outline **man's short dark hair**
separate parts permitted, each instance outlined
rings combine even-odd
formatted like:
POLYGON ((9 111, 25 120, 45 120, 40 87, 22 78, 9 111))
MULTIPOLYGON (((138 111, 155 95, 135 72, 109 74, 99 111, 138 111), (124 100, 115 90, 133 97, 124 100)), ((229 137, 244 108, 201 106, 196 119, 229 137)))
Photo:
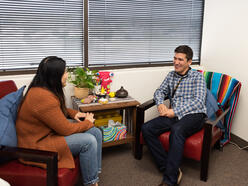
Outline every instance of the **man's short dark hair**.
POLYGON ((188 60, 192 60, 193 56, 193 51, 189 46, 185 45, 180 45, 182 46, 178 46, 175 50, 174 52, 177 53, 182 53, 186 54, 187 61, 188 60))

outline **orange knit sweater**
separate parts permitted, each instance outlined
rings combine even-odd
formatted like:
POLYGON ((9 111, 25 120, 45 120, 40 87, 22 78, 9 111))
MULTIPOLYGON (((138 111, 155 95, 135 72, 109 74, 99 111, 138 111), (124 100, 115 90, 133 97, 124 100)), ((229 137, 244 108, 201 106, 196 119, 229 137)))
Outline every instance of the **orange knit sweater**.
MULTIPOLYGON (((18 146, 20 147, 43 150, 58 152, 58 168, 75 168, 73 157, 64 137, 72 134, 82 132, 87 130, 92 127, 93 127, 93 123, 87 120, 81 122, 73 123, 69 122, 63 113, 60 107, 60 103, 57 97, 51 92, 44 88, 40 88, 36 87, 30 89, 19 111, 16 123, 16 127, 18 142, 18 146)), ((67 111, 72 119, 78 111, 68 108, 67 111)), ((32 164, 37 165, 36 162, 32 164)))

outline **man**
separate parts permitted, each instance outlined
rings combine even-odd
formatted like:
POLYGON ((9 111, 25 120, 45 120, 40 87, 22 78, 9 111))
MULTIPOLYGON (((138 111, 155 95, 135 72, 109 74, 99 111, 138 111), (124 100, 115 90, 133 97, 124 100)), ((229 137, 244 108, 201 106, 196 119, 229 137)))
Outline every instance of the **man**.
POLYGON ((174 61, 174 71, 168 73, 168 74, 158 89, 154 92, 154 99, 156 103, 159 114, 159 117, 145 123, 142 127, 142 133, 145 141, 159 169, 164 173, 162 183, 158 186, 174 185, 179 184, 182 176, 182 172, 179 168, 182 160, 185 139, 198 131, 202 128, 204 119, 206 115, 206 108, 205 104, 206 94, 206 86, 204 78, 200 72, 194 71, 190 68, 192 62, 193 52, 189 46, 183 45, 176 48, 173 63, 174 61), (168 153, 164 150, 158 138, 158 136, 167 131, 171 131, 169 140, 170 146, 168 153), (170 101, 170 105, 169 109, 164 103, 164 99, 169 96, 170 101))

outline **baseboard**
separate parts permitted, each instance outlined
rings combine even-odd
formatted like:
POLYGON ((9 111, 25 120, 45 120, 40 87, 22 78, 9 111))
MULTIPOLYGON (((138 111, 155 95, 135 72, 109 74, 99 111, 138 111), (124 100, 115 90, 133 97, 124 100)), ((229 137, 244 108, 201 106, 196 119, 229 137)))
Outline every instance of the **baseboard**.
MULTIPOLYGON (((231 133, 231 141, 235 143, 240 147, 242 148, 243 147, 248 146, 248 142, 237 136, 231 133)), ((245 149, 248 150, 248 148, 245 149)))

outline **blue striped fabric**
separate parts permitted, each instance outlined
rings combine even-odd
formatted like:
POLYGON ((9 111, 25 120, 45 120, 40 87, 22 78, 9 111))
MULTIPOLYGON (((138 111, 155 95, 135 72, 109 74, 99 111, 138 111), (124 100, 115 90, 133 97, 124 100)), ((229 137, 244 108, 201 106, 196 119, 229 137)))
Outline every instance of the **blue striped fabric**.
POLYGON ((206 81, 207 88, 209 88, 216 99, 220 107, 221 108, 225 106, 228 102, 231 108, 230 110, 225 117, 224 126, 225 130, 224 131, 224 138, 220 142, 224 145, 230 141, 230 136, 233 117, 235 112, 238 101, 240 91, 241 87, 241 82, 240 82, 234 78, 233 78, 228 75, 221 73, 213 72, 198 70, 204 74, 204 77, 206 81))

